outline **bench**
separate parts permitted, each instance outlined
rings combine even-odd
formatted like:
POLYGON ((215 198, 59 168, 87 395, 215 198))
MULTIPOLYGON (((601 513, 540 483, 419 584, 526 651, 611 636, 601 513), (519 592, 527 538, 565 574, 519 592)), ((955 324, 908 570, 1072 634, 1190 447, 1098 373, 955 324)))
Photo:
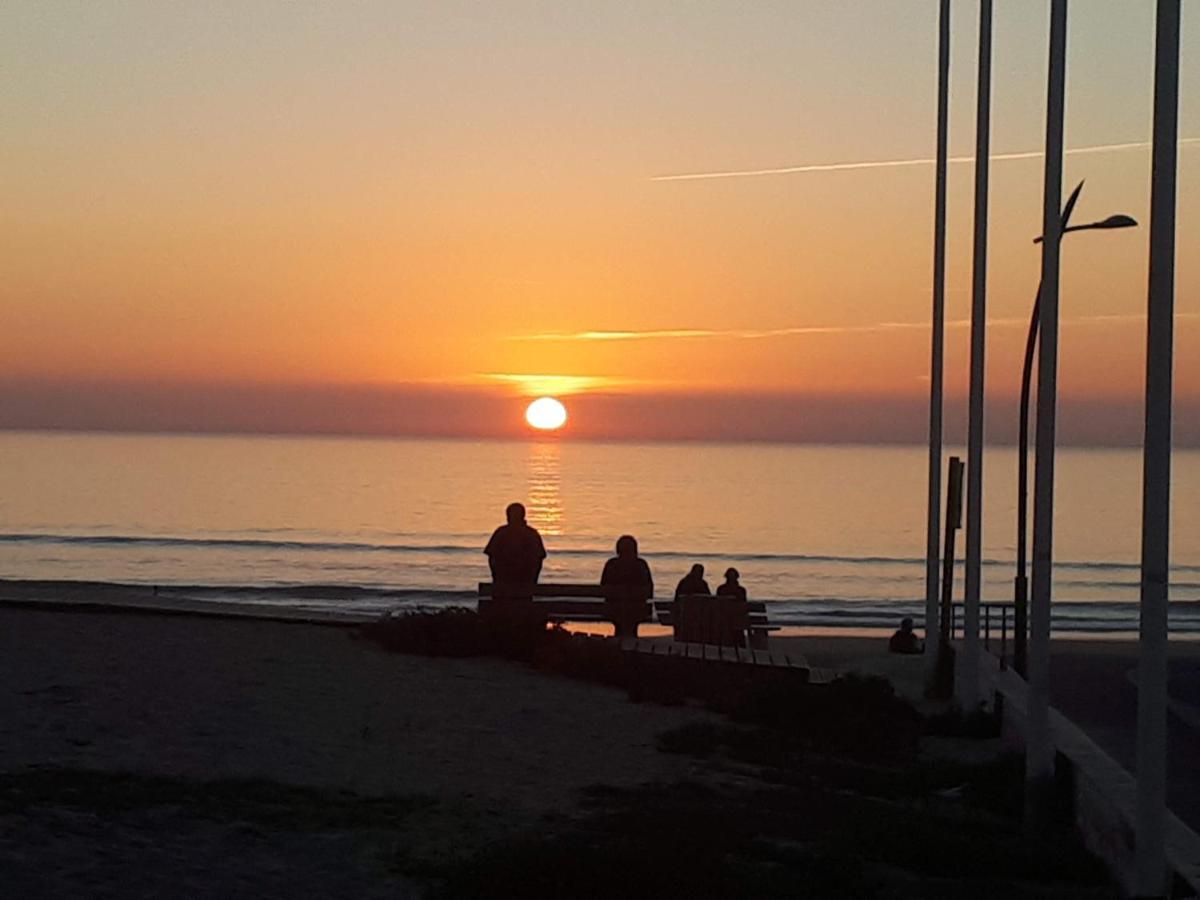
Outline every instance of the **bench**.
POLYGON ((478 609, 481 615, 532 616, 542 621, 613 622, 616 637, 636 637, 638 624, 652 621, 652 612, 647 591, 644 587, 606 586, 595 584, 568 584, 496 585, 490 582, 481 582, 478 586, 478 609))
POLYGON ((737 602, 728 598, 705 595, 689 595, 674 600, 653 602, 655 613, 660 624, 673 627, 676 642, 685 642, 766 649, 769 632, 781 630, 781 626, 769 624, 764 601, 737 602))

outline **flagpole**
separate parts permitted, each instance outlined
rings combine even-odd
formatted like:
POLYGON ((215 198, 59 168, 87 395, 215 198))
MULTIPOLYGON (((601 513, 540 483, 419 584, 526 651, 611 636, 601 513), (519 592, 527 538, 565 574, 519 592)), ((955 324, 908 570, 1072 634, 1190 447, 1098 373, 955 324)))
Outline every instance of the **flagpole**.
POLYGON ((964 627, 964 652, 958 696, 967 712, 975 710, 981 700, 979 686, 980 646, 979 636, 982 531, 982 491, 986 322, 986 274, 987 252, 992 32, 992 0, 980 0, 975 171, 975 190, 969 403, 968 420, 967 522, 966 529, 964 627))
POLYGON ((948 147, 948 113, 950 30, 950 0, 941 0, 939 14, 937 118, 935 193, 929 435, 925 626, 925 686, 928 693, 935 688, 937 673, 937 660, 941 641, 939 615, 941 469, 943 445, 944 317, 946 222, 946 190, 948 147))
POLYGON ((1055 460, 1062 189, 1067 26, 1068 0, 1051 0, 1043 204, 1041 279, 1035 458, 1032 571, 1028 673, 1028 731, 1026 753, 1026 772, 1028 811, 1033 822, 1041 822, 1047 812, 1049 786, 1054 774, 1054 754, 1049 735, 1049 662, 1052 585, 1052 551, 1055 460))
POLYGON ((1137 735, 1137 808, 1136 857, 1137 894, 1141 896, 1160 896, 1165 889, 1165 812, 1167 749, 1168 609, 1174 281, 1176 224, 1180 0, 1157 0, 1152 160, 1146 378, 1137 735))

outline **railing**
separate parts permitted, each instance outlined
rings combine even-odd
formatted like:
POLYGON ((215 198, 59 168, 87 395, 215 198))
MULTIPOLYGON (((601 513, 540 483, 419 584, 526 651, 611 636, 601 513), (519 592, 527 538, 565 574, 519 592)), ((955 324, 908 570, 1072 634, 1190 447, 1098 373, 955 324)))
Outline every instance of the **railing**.
MULTIPOLYGON (((983 645, 985 650, 992 653, 998 657, 1001 669, 1008 668, 1009 630, 1012 606, 1012 602, 984 602, 980 604, 983 645), (993 649, 993 625, 998 626, 998 638, 997 647, 993 649)), ((954 639, 962 636, 963 603, 953 603, 951 607, 951 621, 950 638, 954 639)))

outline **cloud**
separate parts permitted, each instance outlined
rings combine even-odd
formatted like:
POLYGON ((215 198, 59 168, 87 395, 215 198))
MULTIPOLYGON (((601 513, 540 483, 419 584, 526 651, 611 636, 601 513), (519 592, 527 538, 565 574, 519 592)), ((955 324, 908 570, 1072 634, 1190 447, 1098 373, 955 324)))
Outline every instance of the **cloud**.
MULTIPOLYGON (((767 176, 776 175, 895 168, 933 166, 937 161, 933 158, 813 164, 759 169, 717 171, 659 175, 650 177, 650 181, 682 181, 767 176)), ((1149 148, 1152 143, 1143 141, 1109 144, 1067 149, 1064 153, 1072 155, 1113 152, 1149 148)), ((993 161, 1008 161, 1040 158, 1045 155, 1042 150, 994 154, 989 158, 993 161)), ((953 164, 974 163, 974 156, 949 157, 948 162, 953 164)), ((1179 139, 1180 146, 1200 143, 1200 137, 1191 137, 1179 139)))
MULTIPOLYGON (((311 385, 185 384, 82 381, 8 380, 0 377, 0 429, 55 429, 160 432, 242 433, 529 439, 523 414, 528 398, 484 386, 448 388, 407 385, 311 385)), ((571 397, 571 439, 624 440, 705 440, 923 444, 926 439, 927 390, 913 379, 912 390, 894 394, 840 394, 799 391, 762 392, 662 390, 582 392, 571 397)), ((1060 397, 1059 432, 1061 444, 1138 446, 1143 436, 1143 397, 1139 393, 1092 397, 1060 397)), ((991 393, 988 401, 989 443, 1011 442, 1016 438, 1016 397, 991 393)), ((1200 447, 1200 396, 1177 396, 1173 436, 1176 446, 1200 447)), ((945 426, 947 443, 963 442, 966 432, 966 401, 960 395, 947 398, 945 426)))
POLYGON ((529 395, 568 395, 590 390, 632 385, 635 381, 604 376, 583 376, 552 374, 478 373, 473 379, 486 382, 515 385, 521 393, 529 395))
MULTIPOLYGON (((712 339, 755 340, 810 335, 825 335, 906 331, 928 331, 931 326, 930 321, 918 322, 887 322, 847 325, 828 325, 796 326, 772 329, 662 329, 640 330, 593 330, 573 332, 553 332, 514 336, 508 339, 516 341, 561 342, 602 342, 668 340, 708 340, 712 339)), ((1133 313, 1063 317, 1060 322, 1065 325, 1091 325, 1145 321, 1145 313, 1133 313)), ((988 327, 1027 327, 1028 318, 989 318, 987 322, 988 327)), ((1200 320, 1200 313, 1175 312, 1175 321, 1182 322, 1200 320)), ((958 329, 970 327, 970 319, 956 319, 945 322, 947 328, 958 329)), ((484 377, 513 380, 558 377, 562 376, 511 376, 489 375, 484 377)))

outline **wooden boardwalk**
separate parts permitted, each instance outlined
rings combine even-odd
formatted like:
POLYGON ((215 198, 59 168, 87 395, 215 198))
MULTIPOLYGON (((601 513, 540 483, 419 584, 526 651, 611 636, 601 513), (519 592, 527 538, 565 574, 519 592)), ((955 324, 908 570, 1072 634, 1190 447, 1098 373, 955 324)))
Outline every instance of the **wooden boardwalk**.
POLYGON ((798 675, 805 675, 809 683, 822 684, 831 682, 837 674, 834 670, 810 666, 802 654, 707 644, 644 639, 640 638, 623 638, 620 645, 623 651, 665 660, 673 659, 697 663, 722 664, 794 672, 798 675))

